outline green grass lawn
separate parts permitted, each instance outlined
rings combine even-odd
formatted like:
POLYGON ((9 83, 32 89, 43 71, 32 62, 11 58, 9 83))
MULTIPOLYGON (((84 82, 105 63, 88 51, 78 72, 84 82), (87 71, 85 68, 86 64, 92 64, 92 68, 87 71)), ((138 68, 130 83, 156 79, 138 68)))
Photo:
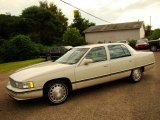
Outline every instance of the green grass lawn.
POLYGON ((45 61, 44 60, 43 58, 39 58, 37 59, 27 60, 23 61, 13 62, 4 63, 0 64, 0 73, 3 72, 7 72, 12 70, 16 70, 16 69, 24 67, 30 65, 35 64, 41 62, 45 61))

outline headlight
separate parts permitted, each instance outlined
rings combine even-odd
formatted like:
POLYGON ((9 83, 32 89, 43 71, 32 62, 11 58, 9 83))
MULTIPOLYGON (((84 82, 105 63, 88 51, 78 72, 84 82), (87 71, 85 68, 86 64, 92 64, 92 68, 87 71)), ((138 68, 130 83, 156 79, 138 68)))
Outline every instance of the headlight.
POLYGON ((14 80, 10 78, 10 82, 7 84, 11 84, 11 86, 22 89, 34 88, 34 83, 32 81, 26 82, 20 82, 14 81, 14 80))
POLYGON ((33 82, 16 82, 16 87, 21 89, 34 88, 34 86, 33 82))
POLYGON ((26 83, 22 83, 22 88, 25 88, 23 89, 28 88, 34 88, 34 86, 33 82, 24 82, 26 83))

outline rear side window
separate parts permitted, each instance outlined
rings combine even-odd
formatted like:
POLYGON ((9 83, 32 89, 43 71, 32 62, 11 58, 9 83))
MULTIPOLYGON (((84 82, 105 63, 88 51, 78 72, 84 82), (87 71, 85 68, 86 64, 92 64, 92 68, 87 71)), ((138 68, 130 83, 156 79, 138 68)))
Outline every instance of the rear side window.
POLYGON ((110 55, 110 59, 114 59, 124 57, 131 56, 131 55, 127 47, 123 45, 109 45, 108 47, 110 55))

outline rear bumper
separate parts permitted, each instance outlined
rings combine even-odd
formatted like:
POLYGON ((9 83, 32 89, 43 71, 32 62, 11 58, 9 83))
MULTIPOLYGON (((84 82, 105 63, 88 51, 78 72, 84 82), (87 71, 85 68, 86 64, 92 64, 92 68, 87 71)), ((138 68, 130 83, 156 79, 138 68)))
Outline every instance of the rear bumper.
POLYGON ((146 45, 138 45, 140 46, 135 46, 136 49, 147 49, 149 47, 146 45))
POLYGON ((24 100, 38 98, 43 96, 43 90, 41 89, 36 89, 28 90, 15 88, 10 85, 7 85, 6 89, 7 88, 8 95, 16 100, 24 100))

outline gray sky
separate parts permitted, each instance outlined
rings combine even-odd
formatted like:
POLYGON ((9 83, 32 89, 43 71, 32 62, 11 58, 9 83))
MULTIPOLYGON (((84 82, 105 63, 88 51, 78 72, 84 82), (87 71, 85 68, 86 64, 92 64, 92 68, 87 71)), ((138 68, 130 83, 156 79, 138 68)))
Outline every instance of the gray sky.
MULTIPOLYGON (((151 22, 153 29, 158 28, 160 28, 160 15, 158 11, 160 11, 160 0, 63 0, 73 5, 90 13, 96 16, 111 22, 112 23, 130 22, 135 21, 144 21, 146 25, 150 24, 150 16, 152 17, 151 22)), ((23 9, 33 5, 39 5, 39 0, 0 0, 0 14, 5 13, 10 13, 13 15, 20 15, 23 9)), ((62 11, 66 16, 69 20, 70 24, 73 20, 73 10, 75 9, 67 5, 59 0, 47 0, 50 4, 50 2, 54 2, 62 11)), ((101 21, 86 14, 81 12, 82 17, 86 18, 87 19, 92 22, 96 23, 97 25, 104 24, 108 24, 107 22, 101 21)))

